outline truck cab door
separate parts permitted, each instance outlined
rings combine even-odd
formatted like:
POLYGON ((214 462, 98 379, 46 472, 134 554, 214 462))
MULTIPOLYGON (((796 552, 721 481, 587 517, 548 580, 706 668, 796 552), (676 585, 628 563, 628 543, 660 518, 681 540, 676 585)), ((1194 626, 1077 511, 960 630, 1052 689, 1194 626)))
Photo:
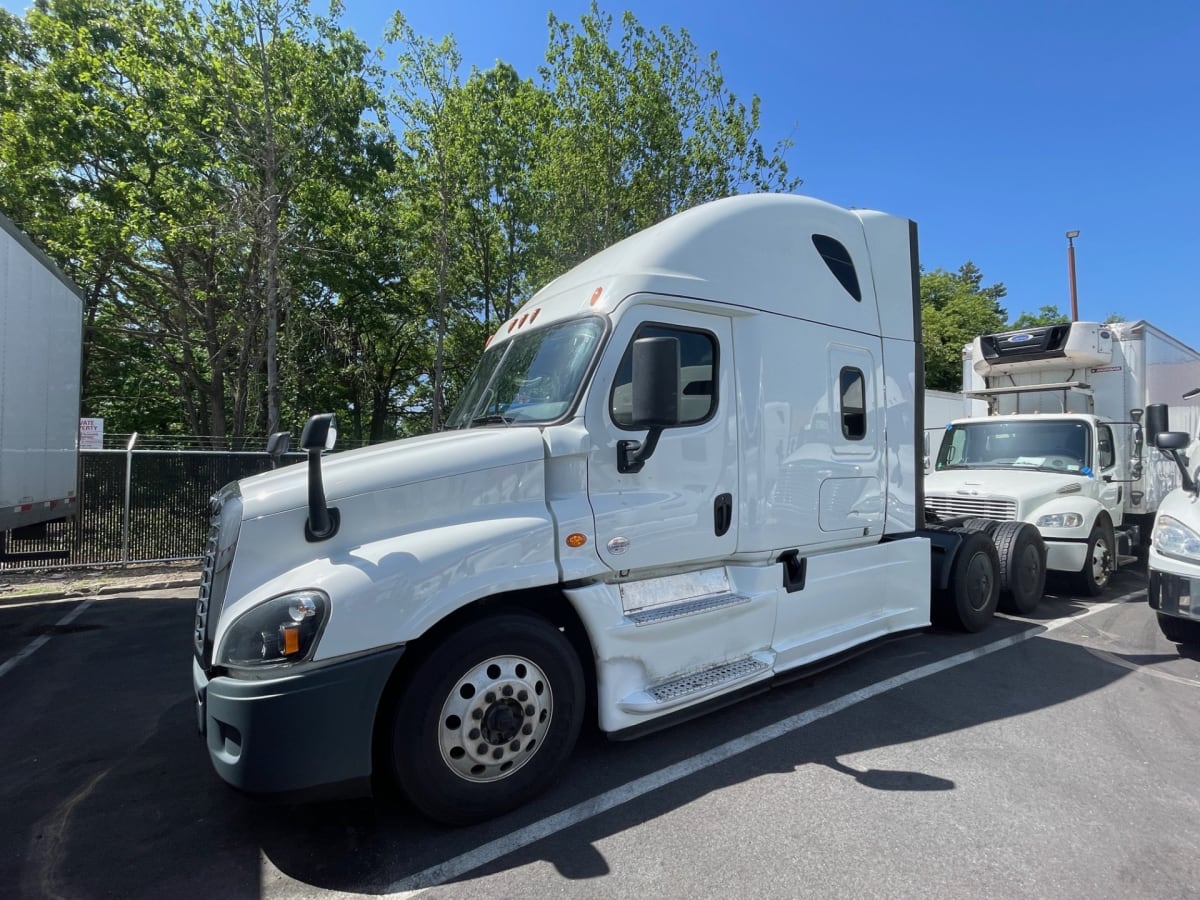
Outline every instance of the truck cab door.
POLYGON ((598 555, 615 571, 647 569, 722 560, 733 553, 737 544, 736 493, 738 483, 737 422, 732 356, 732 331, 729 319, 666 306, 641 306, 620 319, 598 366, 584 412, 592 440, 588 461, 588 493, 595 520, 598 555), (632 348, 635 340, 647 337, 672 337, 679 341, 679 424, 664 428, 653 454, 637 472, 619 472, 618 455, 620 442, 646 439, 646 430, 632 427, 632 348))
POLYGON ((1096 428, 1096 470, 1095 477, 1100 480, 1099 502, 1107 509, 1114 525, 1122 524, 1125 491, 1128 486, 1121 482, 1124 477, 1120 464, 1123 455, 1118 453, 1113 428, 1106 424, 1098 424, 1096 428))

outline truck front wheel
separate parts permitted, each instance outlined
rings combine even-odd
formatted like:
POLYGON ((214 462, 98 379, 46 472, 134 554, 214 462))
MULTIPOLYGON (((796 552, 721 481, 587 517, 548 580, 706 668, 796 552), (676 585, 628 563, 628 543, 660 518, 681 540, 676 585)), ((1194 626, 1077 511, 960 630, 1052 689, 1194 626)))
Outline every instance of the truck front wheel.
POLYGON ((1112 527, 1105 517, 1096 521, 1089 537, 1084 565, 1077 577, 1079 588, 1084 595, 1093 597, 1101 595, 1108 584, 1114 567, 1115 558, 1114 551, 1115 545, 1112 527))
POLYGON ((447 637, 420 663, 396 703, 392 728, 392 757, 395 780, 414 807, 432 819, 449 824, 467 824, 488 819, 523 804, 545 788, 559 772, 574 747, 582 722, 584 706, 584 679, 579 659, 566 637, 545 619, 525 613, 510 613, 475 621, 447 637))

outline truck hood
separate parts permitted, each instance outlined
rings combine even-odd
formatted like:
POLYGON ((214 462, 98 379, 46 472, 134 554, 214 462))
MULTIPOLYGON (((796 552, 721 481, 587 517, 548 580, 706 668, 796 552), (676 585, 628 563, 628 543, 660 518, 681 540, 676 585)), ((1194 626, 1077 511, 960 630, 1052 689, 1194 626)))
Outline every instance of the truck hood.
POLYGON ((1026 509, 1054 498, 1065 488, 1076 486, 1078 490, 1064 494, 1088 495, 1091 480, 1088 476, 1035 470, 989 469, 980 468, 944 471, 932 473, 925 478, 925 496, 997 498, 1016 499, 1019 509, 1026 509))
MULTIPOLYGON (((351 451, 327 454, 322 459, 322 472, 326 496, 330 505, 361 495, 438 479, 544 460, 545 447, 540 430, 531 426, 458 430, 411 438, 351 451)), ((240 481, 244 518, 255 518, 307 507, 308 464, 303 462, 240 481)))

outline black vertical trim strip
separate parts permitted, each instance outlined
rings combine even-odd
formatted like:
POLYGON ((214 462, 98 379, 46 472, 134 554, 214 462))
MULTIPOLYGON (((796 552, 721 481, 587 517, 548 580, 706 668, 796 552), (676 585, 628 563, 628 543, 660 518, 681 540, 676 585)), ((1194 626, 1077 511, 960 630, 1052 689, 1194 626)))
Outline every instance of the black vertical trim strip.
POLYGON ((914 395, 913 402, 915 411, 914 464, 917 471, 914 495, 916 528, 920 529, 926 527, 925 516, 924 473, 923 461, 925 408, 924 403, 925 382, 920 287, 920 270, 916 221, 909 220, 911 284, 914 325, 914 395))

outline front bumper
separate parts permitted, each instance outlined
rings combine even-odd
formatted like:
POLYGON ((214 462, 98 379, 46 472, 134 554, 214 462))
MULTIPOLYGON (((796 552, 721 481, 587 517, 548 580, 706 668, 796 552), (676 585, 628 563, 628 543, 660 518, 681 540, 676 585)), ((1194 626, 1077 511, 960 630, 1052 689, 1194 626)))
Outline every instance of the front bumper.
POLYGON ((1151 568, 1149 572, 1148 601, 1150 607, 1163 614, 1185 619, 1200 621, 1200 578, 1182 575, 1151 568))
POLYGON ((193 677, 199 726, 216 772, 230 785, 251 793, 307 794, 317 796, 360 796, 370 794, 375 720, 383 692, 405 648, 401 646, 343 662, 309 668, 264 680, 237 679, 222 675, 209 680, 197 660, 193 659, 193 677))
POLYGON ((1048 570, 1075 573, 1080 572, 1083 568, 1088 559, 1088 545, 1087 540, 1059 540, 1044 536, 1047 554, 1046 566, 1048 570))

